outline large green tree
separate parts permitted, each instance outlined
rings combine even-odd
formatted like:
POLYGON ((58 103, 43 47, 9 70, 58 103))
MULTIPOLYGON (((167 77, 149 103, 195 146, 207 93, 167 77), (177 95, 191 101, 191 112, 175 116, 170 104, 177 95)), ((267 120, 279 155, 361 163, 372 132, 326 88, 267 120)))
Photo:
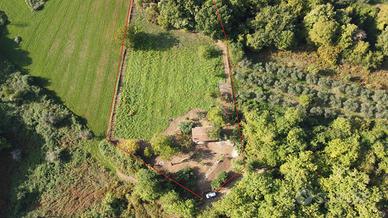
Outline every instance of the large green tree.
POLYGON ((247 42, 247 45, 255 49, 259 50, 265 47, 275 47, 279 49, 287 49, 291 48, 296 43, 295 38, 295 18, 292 13, 285 8, 277 6, 268 6, 261 9, 256 15, 255 19, 251 23, 250 27, 253 29, 254 33, 251 34, 247 34, 246 38, 247 42))
POLYGON ((157 199, 161 194, 160 185, 158 181, 157 175, 153 172, 149 170, 145 169, 140 169, 136 174, 137 183, 136 184, 134 189, 134 193, 138 195, 141 199, 145 200, 150 201, 157 199))
POLYGON ((217 15, 217 10, 218 12, 224 28, 227 34, 231 33, 232 17, 233 11, 228 0, 220 1, 216 1, 216 5, 215 7, 212 0, 206 0, 200 9, 195 16, 196 26, 197 31, 203 32, 204 34, 209 36, 214 39, 221 39, 224 37, 224 33, 222 31, 221 25, 217 15))
POLYGON ((369 186, 370 179, 367 174, 354 170, 347 170, 338 168, 334 168, 332 175, 328 178, 324 178, 321 182, 325 191, 328 193, 327 196, 328 200, 327 204, 328 212, 328 216, 337 217, 381 217, 382 213, 378 208, 378 204, 382 198, 382 195, 378 188, 369 186))

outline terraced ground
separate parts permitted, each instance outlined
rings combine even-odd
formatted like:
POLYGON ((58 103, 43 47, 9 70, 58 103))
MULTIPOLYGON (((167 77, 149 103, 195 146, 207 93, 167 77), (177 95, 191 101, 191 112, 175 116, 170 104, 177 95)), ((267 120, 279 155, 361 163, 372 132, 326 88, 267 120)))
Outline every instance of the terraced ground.
POLYGON ((224 74, 222 64, 221 57, 217 57, 209 59, 201 58, 198 54, 198 47, 205 45, 210 45, 214 44, 211 40, 198 34, 194 34, 181 31, 164 31, 159 27, 148 23, 143 20, 139 13, 135 22, 141 29, 135 43, 135 48, 129 52, 127 60, 127 67, 124 82, 122 96, 117 112, 115 136, 119 138, 136 138, 149 139, 155 133, 160 132, 167 128, 170 119, 184 114, 193 108, 201 108, 206 110, 216 102, 211 96, 211 93, 217 93, 217 86, 218 82, 224 74))
POLYGON ((0 10, 4 10, 12 23, 8 26, 10 37, 21 36, 23 40, 19 52, 12 51, 16 44, 11 40, 1 42, 0 53, 5 52, 11 54, 12 60, 28 69, 31 74, 40 78, 50 90, 54 91, 69 108, 77 114, 87 119, 89 127, 97 134, 104 134, 109 116, 109 112, 117 68, 117 62, 119 58, 119 43, 114 40, 114 34, 124 23, 129 1, 125 0, 58 0, 48 1, 44 9, 39 12, 31 12, 24 0, 0 0, 0 10))

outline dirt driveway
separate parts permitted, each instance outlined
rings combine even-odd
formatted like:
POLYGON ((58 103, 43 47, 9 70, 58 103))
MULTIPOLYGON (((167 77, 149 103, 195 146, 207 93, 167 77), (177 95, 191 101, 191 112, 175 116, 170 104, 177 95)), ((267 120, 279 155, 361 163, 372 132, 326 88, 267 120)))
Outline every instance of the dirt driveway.
POLYGON ((204 193, 211 190, 210 182, 214 179, 223 171, 229 171, 231 168, 231 162, 234 148, 232 143, 227 141, 222 141, 220 142, 215 142, 209 143, 202 145, 196 145, 195 149, 191 152, 185 154, 181 153, 175 156, 170 160, 166 161, 161 159, 160 157, 156 158, 155 163, 156 163, 155 168, 166 172, 173 173, 177 172, 183 169, 190 168, 194 169, 198 178, 197 185, 197 189, 200 193, 204 193))

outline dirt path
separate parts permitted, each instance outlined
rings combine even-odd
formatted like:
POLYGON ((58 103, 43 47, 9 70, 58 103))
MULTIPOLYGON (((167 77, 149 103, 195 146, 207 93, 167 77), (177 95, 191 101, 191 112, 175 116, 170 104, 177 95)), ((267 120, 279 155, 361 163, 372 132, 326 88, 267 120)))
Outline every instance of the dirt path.
POLYGON ((121 180, 127 182, 133 183, 133 184, 137 183, 137 179, 135 177, 128 175, 127 175, 123 173, 119 170, 116 170, 116 174, 119 178, 121 180))
MULTIPOLYGON (((116 120, 116 111, 118 106, 119 106, 122 90, 126 68, 127 63, 126 65, 127 55, 128 50, 124 45, 124 40, 123 40, 121 45, 120 54, 120 58, 118 68, 118 74, 116 79, 116 83, 115 87, 114 94, 112 101, 110 117, 107 131, 106 136, 109 141, 111 141, 115 140, 114 135, 115 126, 116 120)), ((134 2, 133 0, 130 0, 130 5, 128 10, 128 14, 126 19, 125 28, 127 30, 130 23, 133 19, 136 13, 135 11, 134 2)))
POLYGON ((223 108, 224 114, 225 114, 231 118, 233 117, 234 110, 235 112, 236 110, 235 103, 235 99, 233 90, 232 73, 229 58, 228 48, 226 44, 223 41, 219 40, 216 44, 221 50, 222 51, 224 67, 225 77, 225 83, 221 83, 219 86, 222 98, 221 104, 223 108))
MULTIPOLYGON (((231 84, 231 69, 229 61, 228 48, 226 44, 223 41, 219 40, 218 40, 216 44, 222 51, 223 57, 224 66, 226 77, 227 75, 227 83, 230 84, 231 84)), ((234 93, 230 93, 231 95, 234 93)))

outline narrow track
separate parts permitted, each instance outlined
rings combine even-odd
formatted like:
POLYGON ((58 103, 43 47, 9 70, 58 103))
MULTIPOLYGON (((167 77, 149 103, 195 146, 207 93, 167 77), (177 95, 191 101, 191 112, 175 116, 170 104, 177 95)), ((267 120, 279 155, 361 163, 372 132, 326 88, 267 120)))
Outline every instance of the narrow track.
POLYGON ((118 72, 116 77, 116 81, 115 85, 114 94, 112 98, 112 102, 110 110, 110 116, 107 130, 106 135, 107 140, 111 142, 115 140, 114 136, 114 132, 116 120, 116 111, 119 104, 123 86, 126 67, 126 63, 128 50, 125 46, 124 42, 129 25, 135 14, 134 0, 130 0, 130 2, 127 15, 125 22, 124 35, 123 39, 121 43, 120 53, 120 57, 118 65, 118 72))

